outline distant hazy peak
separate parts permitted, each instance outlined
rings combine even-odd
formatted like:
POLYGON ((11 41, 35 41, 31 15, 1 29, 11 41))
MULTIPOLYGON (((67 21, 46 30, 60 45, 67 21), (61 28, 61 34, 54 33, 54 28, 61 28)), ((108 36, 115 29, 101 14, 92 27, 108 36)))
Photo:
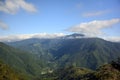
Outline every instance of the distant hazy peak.
POLYGON ((62 38, 67 39, 71 39, 82 38, 86 36, 83 34, 75 33, 73 34, 67 35, 62 38))

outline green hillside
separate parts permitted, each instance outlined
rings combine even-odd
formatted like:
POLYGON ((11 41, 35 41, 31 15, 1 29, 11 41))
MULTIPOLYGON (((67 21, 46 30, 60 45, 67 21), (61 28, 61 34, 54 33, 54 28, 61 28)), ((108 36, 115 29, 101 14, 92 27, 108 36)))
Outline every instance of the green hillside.
POLYGON ((119 56, 120 58, 120 43, 111 42, 103 40, 104 39, 94 38, 79 38, 71 39, 65 38, 61 38, 59 39, 28 39, 26 40, 9 43, 6 43, 10 45, 10 46, 7 45, 3 43, 0 43, 0 59, 5 62, 4 63, 8 65, 16 71, 14 72, 20 73, 20 75, 24 75, 31 80, 114 80, 119 80, 120 76, 119 77, 120 70, 119 61, 115 62, 110 63, 112 64, 106 64, 114 60, 116 60, 119 56), (94 69, 98 68, 96 71, 92 71, 92 70, 96 70, 94 69), (100 68, 97 67, 101 66, 100 68))
POLYGON ((27 75, 32 77, 33 76, 39 75, 41 70, 41 68, 38 61, 36 60, 35 56, 29 53, 22 51, 19 50, 9 46, 3 43, 0 43, 0 59, 5 63, 15 69, 15 71, 21 74, 22 75, 27 74, 27 75))
POLYGON ((120 78, 120 59, 117 60, 119 61, 115 61, 109 64, 106 64, 100 67, 95 71, 92 71, 88 69, 76 67, 72 66, 67 68, 59 69, 50 74, 43 75, 43 77, 36 79, 39 80, 119 80, 120 78))
POLYGON ((29 51, 31 53, 36 55, 39 59, 39 61, 44 61, 44 64, 47 65, 47 64, 52 68, 61 67, 65 67, 73 65, 79 67, 83 67, 93 69, 95 69, 101 65, 102 65, 116 59, 118 57, 120 57, 120 43, 111 42, 103 40, 104 39, 96 38, 76 38, 72 39, 66 38, 61 38, 57 39, 29 39, 21 41, 14 42, 8 44, 14 47, 19 48, 19 49, 29 51))
POLYGON ((0 80, 27 80, 29 79, 25 78, 25 76, 20 75, 17 73, 7 65, 5 64, 1 61, 0 62, 0 80))
POLYGON ((50 51, 53 55, 54 57, 54 61, 58 63, 58 66, 63 67, 67 66, 74 65, 78 67, 84 67, 92 69, 96 69, 99 66, 109 62, 112 60, 114 60, 118 57, 120 56, 120 45, 119 43, 115 43, 107 41, 97 38, 84 38, 80 39, 65 39, 60 42, 61 45, 55 49, 50 49, 50 51))

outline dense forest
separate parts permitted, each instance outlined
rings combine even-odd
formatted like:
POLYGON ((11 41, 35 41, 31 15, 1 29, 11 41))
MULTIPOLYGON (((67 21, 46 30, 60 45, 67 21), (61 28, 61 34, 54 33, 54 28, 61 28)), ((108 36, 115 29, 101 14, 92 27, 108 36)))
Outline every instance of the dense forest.
POLYGON ((98 38, 78 38, 70 39, 67 37, 74 36, 75 38, 75 35, 71 35, 57 39, 39 39, 33 38, 15 42, 3 42, 5 43, 0 42, 0 54, 1 64, 1 79, 4 80, 3 77, 7 80, 34 80, 118 80, 120 77, 120 70, 119 68, 120 64, 120 60, 118 57, 120 57, 120 43, 112 42, 108 41, 98 38))

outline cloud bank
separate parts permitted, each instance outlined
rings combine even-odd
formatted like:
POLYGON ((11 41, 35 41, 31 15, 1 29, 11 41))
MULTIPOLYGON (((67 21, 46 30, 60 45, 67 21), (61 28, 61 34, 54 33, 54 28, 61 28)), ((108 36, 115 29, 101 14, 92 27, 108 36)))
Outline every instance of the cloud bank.
POLYGON ((37 10, 33 4, 29 3, 24 0, 4 0, 6 1, 2 0, 4 1, 0 1, 0 11, 3 12, 11 14, 14 14, 18 12, 20 8, 26 11, 31 12, 36 12, 37 10))
POLYGON ((96 20, 89 22, 81 23, 78 25, 68 28, 67 31, 74 32, 76 32, 91 36, 96 36, 104 34, 102 31, 102 29, 108 28, 113 26, 114 25, 118 23, 120 23, 120 19, 112 19, 110 20, 104 20, 98 21, 100 20, 96 20))
POLYGON ((108 37, 101 37, 104 39, 108 41, 116 42, 120 42, 120 36, 110 36, 108 37))
POLYGON ((0 28, 4 30, 8 29, 8 25, 1 21, 0 22, 0 28))
POLYGON ((51 34, 45 33, 37 33, 33 34, 28 34, 14 35, 4 36, 0 36, 0 41, 9 41, 9 42, 13 41, 17 41, 25 39, 34 38, 43 38, 41 39, 46 38, 55 38, 64 36, 66 34, 60 33, 55 33, 51 34))
MULTIPOLYGON (((44 39, 52 39, 62 37, 67 35, 63 33, 55 33, 51 34, 45 33, 36 33, 34 34, 28 34, 14 35, 4 36, 0 36, 0 41, 3 42, 5 41, 8 42, 20 41, 21 40, 33 38, 44 39)), ((112 36, 108 36, 106 37, 99 37, 101 38, 108 41, 116 42, 120 42, 120 37, 118 36, 115 37, 115 36, 110 37, 112 36)), ((86 36, 83 38, 92 38, 90 36, 86 36)))

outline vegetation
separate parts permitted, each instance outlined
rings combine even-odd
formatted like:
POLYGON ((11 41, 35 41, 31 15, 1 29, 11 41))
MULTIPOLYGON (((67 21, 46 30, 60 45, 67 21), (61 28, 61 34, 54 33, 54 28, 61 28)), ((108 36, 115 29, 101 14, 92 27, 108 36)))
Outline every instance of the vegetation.
MULTIPOLYGON (((120 57, 120 43, 115 43, 103 40, 104 39, 94 38, 80 38, 71 39, 65 38, 61 39, 62 38, 58 39, 29 39, 21 41, 10 43, 8 44, 11 45, 14 47, 18 48, 22 50, 25 50, 34 54, 39 58, 38 60, 42 62, 38 63, 44 68, 45 66, 49 66, 50 69, 56 69, 58 67, 66 67, 70 66, 75 65, 78 67, 83 67, 95 70, 97 68, 101 65, 105 64, 111 61, 117 59, 115 58, 120 57), (44 64, 41 63, 45 62, 44 63, 44 64)), ((68 37, 73 36, 74 38, 74 35, 71 35, 68 37)))
POLYGON ((26 77, 19 74, 14 71, 13 70, 13 69, 9 67, 9 66, 5 64, 1 61, 0 62, 0 80, 27 80, 29 79, 25 78, 26 77))
POLYGON ((102 65, 116 59, 116 58, 120 56, 120 52, 119 54, 120 48, 120 44, 110 42, 102 40, 103 39, 93 38, 87 38, 89 39, 85 38, 87 39, 66 39, 61 42, 61 46, 58 47, 57 50, 52 50, 51 48, 51 53, 55 56, 55 60, 59 65, 57 66, 63 67, 72 65, 76 65, 78 67, 83 67, 87 68, 94 69, 98 68, 98 66, 102 65))
POLYGON ((120 52, 119 54, 120 48, 120 43, 109 42, 98 38, 82 38, 80 39, 76 38, 76 34, 75 37, 74 35, 75 39, 72 39, 68 38, 69 36, 67 38, 53 39, 30 39, 16 42, 8 43, 10 46, 7 45, 3 43, 0 43, 0 58, 4 63, 4 64, 9 66, 5 68, 6 69, 2 68, 1 71, 3 70, 3 72, 1 74, 5 75, 7 73, 3 73, 5 69, 11 70, 10 71, 12 75, 12 70, 14 76, 17 76, 14 78, 18 78, 18 80, 20 79, 19 76, 22 77, 26 77, 26 79, 24 80, 118 80, 120 77, 120 59, 119 59, 116 61, 111 61, 114 60, 120 56, 120 52), (109 62, 111 62, 110 64, 106 64, 109 62), (102 66, 99 68, 97 67, 102 66), (14 75, 15 72, 16 75, 14 75), (10 66, 11 68, 8 67, 10 66), (95 69, 98 68, 97 70, 95 69))
POLYGON ((119 80, 120 78, 120 72, 119 67, 120 69, 119 65, 120 67, 120 59, 118 59, 118 61, 113 61, 113 62, 109 64, 106 64, 100 67, 95 71, 89 70, 89 69, 74 67, 73 66, 71 67, 60 69, 59 69, 55 71, 51 74, 47 74, 42 76, 44 77, 37 79, 40 80, 119 80), (113 63, 114 62, 114 65, 113 63))
POLYGON ((22 75, 26 75, 31 78, 33 77, 31 76, 35 76, 39 75, 41 70, 39 69, 41 68, 35 59, 34 55, 31 54, 26 52, 22 51, 19 50, 9 46, 3 43, 0 43, 0 59, 6 64, 10 66, 14 69, 16 69, 14 70, 22 75))

